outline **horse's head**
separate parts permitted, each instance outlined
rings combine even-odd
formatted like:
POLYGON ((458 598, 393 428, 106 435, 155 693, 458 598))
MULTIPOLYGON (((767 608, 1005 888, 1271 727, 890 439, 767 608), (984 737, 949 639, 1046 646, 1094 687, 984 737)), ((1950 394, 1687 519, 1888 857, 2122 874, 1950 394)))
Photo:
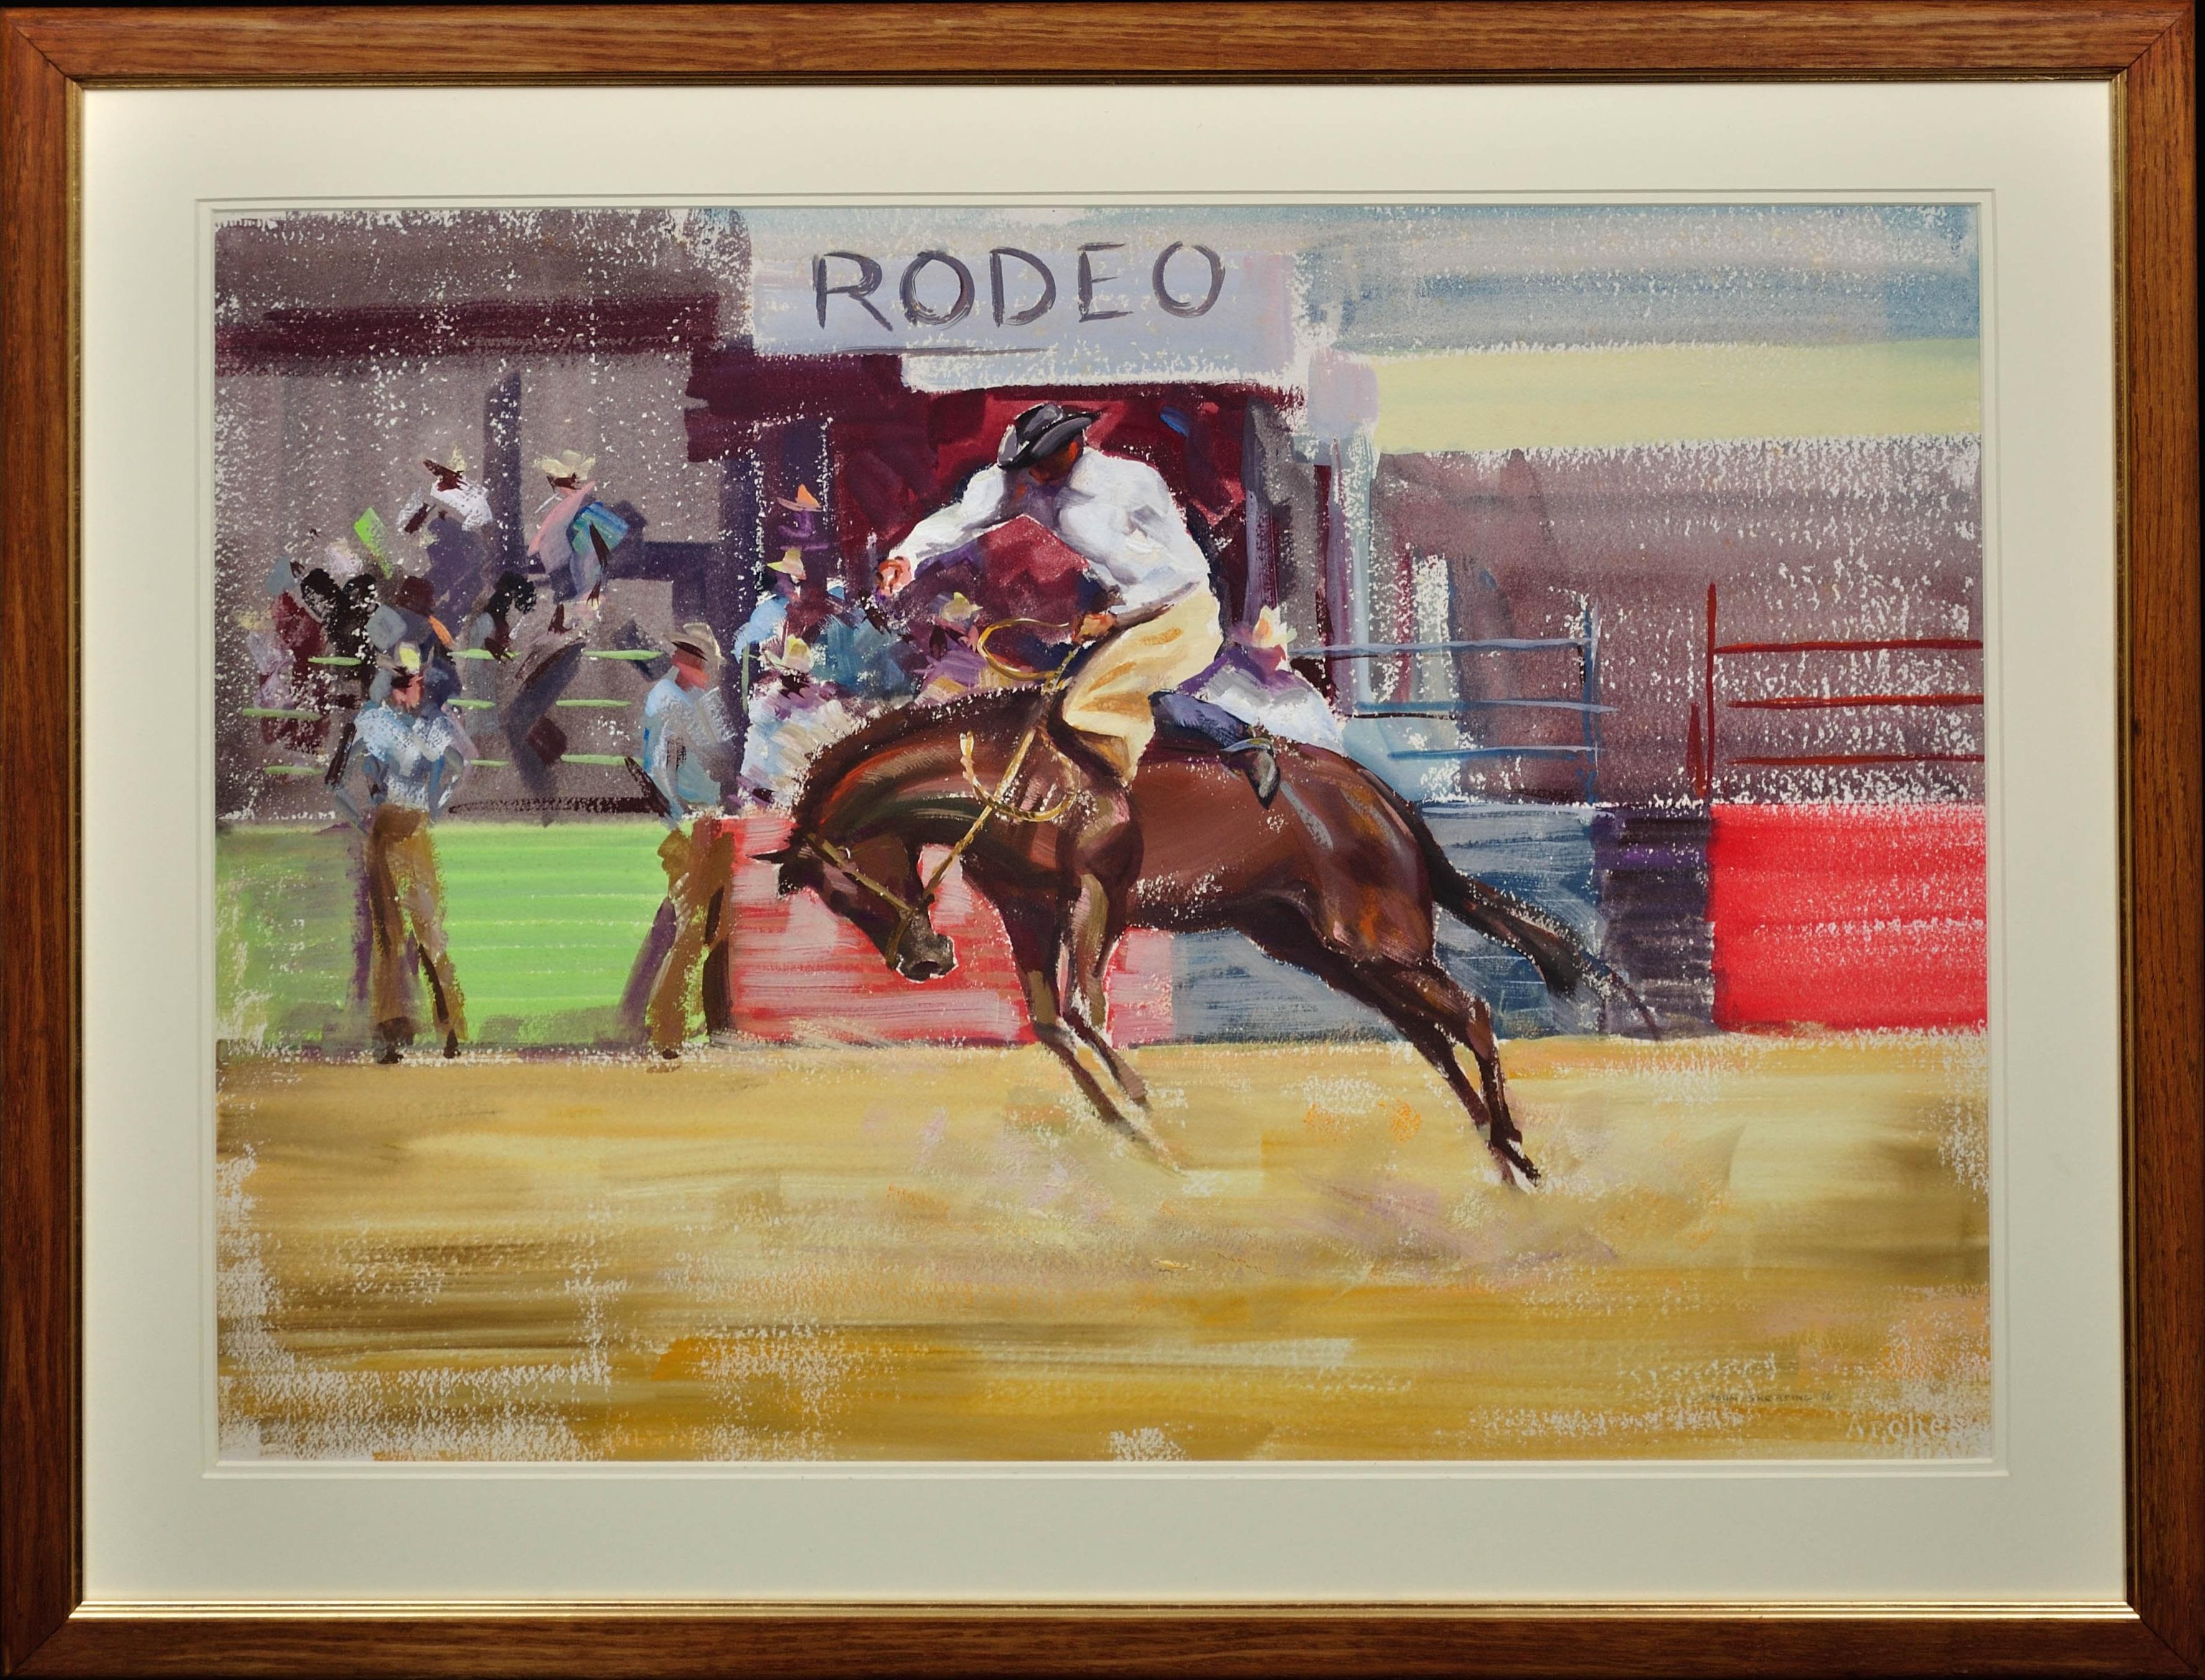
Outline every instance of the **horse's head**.
POLYGON ((914 856, 903 844, 889 836, 878 836, 849 849, 817 836, 800 834, 786 847, 758 855, 778 866, 778 891, 784 895, 807 889, 865 934, 890 968, 906 979, 921 982, 946 976, 957 966, 954 942, 933 927, 914 856))

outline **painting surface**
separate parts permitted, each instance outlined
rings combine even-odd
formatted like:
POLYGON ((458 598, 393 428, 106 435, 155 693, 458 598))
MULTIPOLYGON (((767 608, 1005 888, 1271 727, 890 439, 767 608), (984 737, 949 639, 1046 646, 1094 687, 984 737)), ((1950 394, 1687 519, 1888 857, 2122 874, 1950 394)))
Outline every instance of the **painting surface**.
POLYGON ((218 1410, 225 1457, 320 1460, 1968 1458, 1992 1450, 1980 279, 1970 205, 1825 205, 301 211, 224 217, 215 258, 218 1410))

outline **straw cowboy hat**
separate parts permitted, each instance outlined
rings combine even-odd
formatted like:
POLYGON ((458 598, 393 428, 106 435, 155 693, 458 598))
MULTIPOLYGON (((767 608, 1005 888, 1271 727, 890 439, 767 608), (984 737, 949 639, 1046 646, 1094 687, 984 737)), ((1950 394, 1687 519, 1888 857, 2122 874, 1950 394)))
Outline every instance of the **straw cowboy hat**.
POLYGON ((555 483, 568 480, 579 481, 588 477, 595 465, 595 456, 585 456, 572 449, 561 450, 557 455, 539 458, 536 466, 555 483))
POLYGON ((701 621, 690 621, 684 624, 669 638, 669 647, 675 652, 689 654, 702 662, 709 671, 716 672, 722 662, 722 651, 716 635, 708 625, 701 621))
POLYGON ((936 621, 953 628, 962 630, 971 626, 982 614, 981 606, 960 591, 954 591, 950 597, 936 608, 934 616, 936 621))
POLYGON ((801 549, 794 546, 784 549, 780 559, 769 563, 766 569, 801 579, 805 576, 806 569, 801 549))

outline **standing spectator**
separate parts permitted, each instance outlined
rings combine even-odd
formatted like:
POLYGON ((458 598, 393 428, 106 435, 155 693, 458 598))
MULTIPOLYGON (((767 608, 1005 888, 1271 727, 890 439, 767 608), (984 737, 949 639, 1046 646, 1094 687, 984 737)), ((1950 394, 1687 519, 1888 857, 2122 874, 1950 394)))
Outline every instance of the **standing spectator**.
POLYGON ((596 483, 588 477, 596 460, 570 450, 538 461, 554 494, 543 507, 548 509, 527 549, 528 555, 548 575, 555 600, 562 602, 587 597, 598 590, 609 555, 627 535, 628 525, 600 502, 596 483))
POLYGON ((443 899, 430 828, 448 804, 474 754, 471 742, 457 721, 425 697, 421 649, 402 642, 376 682, 378 695, 360 711, 333 793, 341 810, 363 834, 363 873, 371 934, 368 991, 378 1061, 395 1064, 416 1032, 407 970, 409 945, 427 982, 445 1057, 453 1057, 466 1030, 464 1000, 449 956, 444 929, 443 899))
POLYGON ((441 708, 460 694, 462 686, 455 659, 452 635, 436 614, 433 589, 428 579, 419 575, 394 572, 383 578, 379 591, 381 602, 366 623, 368 644, 385 660, 392 659, 400 645, 412 645, 422 655, 425 702, 432 708, 441 708))
MULTIPOLYGON (((722 656, 710 626, 692 621, 685 625, 669 641, 670 668, 650 690, 643 706, 641 768, 658 793, 669 832, 658 849, 674 920, 673 941, 651 986, 645 1017, 651 1042, 663 1058, 675 1060, 687 1035, 689 987, 701 959, 709 973, 723 972, 732 931, 726 896, 734 869, 735 826, 722 814, 725 760, 734 733, 717 681, 722 656)), ((707 1005, 708 1027, 717 1012, 707 1005)))
POLYGON ((760 596, 747 620, 736 633, 729 656, 739 659, 779 638, 788 620, 790 605, 801 585, 806 568, 800 551, 792 547, 765 567, 766 590, 760 596))
POLYGON ((400 531, 418 538, 425 556, 436 615, 466 632, 467 622, 486 594, 495 518, 485 488, 467 475, 465 457, 456 442, 434 459, 424 459, 421 464, 431 477, 428 490, 417 493, 400 514, 400 531))
POLYGON ((251 632, 247 643, 254 658, 260 706, 271 709, 312 712, 312 717, 267 718, 261 724, 264 741, 305 751, 318 747, 324 739, 331 700, 329 672, 314 662, 326 654, 329 644, 321 620, 308 604, 306 576, 294 561, 278 561, 268 580, 271 596, 269 630, 251 632))
POLYGON ((544 631, 531 644, 508 686, 499 714, 511 763, 539 806, 540 821, 549 824, 556 788, 551 770, 568 750, 568 736, 551 712, 583 666, 589 641, 602 608, 602 594, 595 588, 583 597, 555 606, 544 631))
POLYGON ((467 477, 466 461, 457 442, 444 451, 445 460, 423 460, 422 466, 431 475, 431 489, 417 494, 401 514, 401 528, 409 534, 418 533, 429 520, 455 521, 462 531, 471 533, 490 528, 495 517, 485 490, 467 477))

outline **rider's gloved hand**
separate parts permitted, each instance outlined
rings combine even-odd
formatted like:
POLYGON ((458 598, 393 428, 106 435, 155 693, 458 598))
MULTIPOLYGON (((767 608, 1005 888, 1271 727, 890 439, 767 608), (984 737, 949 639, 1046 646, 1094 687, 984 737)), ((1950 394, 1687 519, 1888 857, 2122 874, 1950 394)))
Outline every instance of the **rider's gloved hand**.
POLYGON ((1114 614, 1107 611, 1085 613, 1076 623, 1074 639, 1082 642, 1096 641, 1108 634, 1117 627, 1117 620, 1114 614))

